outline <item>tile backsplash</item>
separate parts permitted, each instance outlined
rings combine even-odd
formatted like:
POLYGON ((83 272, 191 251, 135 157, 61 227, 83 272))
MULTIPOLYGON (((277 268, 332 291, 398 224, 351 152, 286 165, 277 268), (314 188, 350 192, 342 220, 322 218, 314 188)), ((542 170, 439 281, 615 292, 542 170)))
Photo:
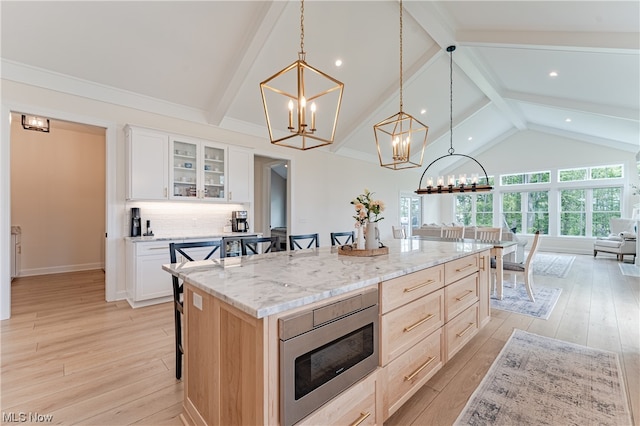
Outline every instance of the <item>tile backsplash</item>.
POLYGON ((126 206, 124 235, 130 236, 131 208, 136 207, 140 209, 142 233, 146 232, 146 221, 150 220, 151 228, 156 237, 180 237, 199 236, 222 233, 225 226, 230 226, 232 210, 247 210, 247 206, 240 204, 219 204, 176 202, 127 202, 126 206))

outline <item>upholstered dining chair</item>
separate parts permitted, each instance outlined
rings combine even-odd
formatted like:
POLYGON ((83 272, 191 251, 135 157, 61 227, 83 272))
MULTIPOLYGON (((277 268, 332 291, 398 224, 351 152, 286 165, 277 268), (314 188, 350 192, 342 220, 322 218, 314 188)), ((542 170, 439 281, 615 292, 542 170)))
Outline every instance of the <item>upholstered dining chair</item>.
MULTIPOLYGON (((540 235, 540 231, 536 231, 528 256, 523 263, 508 262, 508 261, 503 262, 503 270, 507 272, 514 273, 516 276, 514 280, 514 289, 516 288, 518 275, 521 274, 524 276, 524 284, 531 302, 535 302, 533 291, 533 282, 532 263, 538 248, 539 239, 540 235)), ((496 278, 496 264, 495 259, 491 258, 491 265, 493 278, 492 283, 492 287, 495 286, 496 278)))
POLYGON ((250 237, 242 238, 241 243, 241 247, 242 255, 248 255, 273 252, 279 251, 280 247, 280 238, 277 236, 271 236, 267 237, 263 236, 264 237, 250 237))
POLYGON ((441 226, 441 233, 440 237, 450 239, 460 239, 464 238, 464 234, 465 228, 464 226, 441 226))
POLYGON ((500 241, 502 236, 502 228, 484 227, 476 227, 475 230, 475 234, 474 239, 482 241, 500 241))
POLYGON ((354 244, 355 236, 354 230, 349 232, 330 232, 331 241, 331 245, 334 246, 338 245, 339 246, 346 245, 350 243, 354 244))
POLYGON ((310 248, 314 245, 319 248, 319 237, 317 232, 312 234, 289 235, 289 244, 290 250, 301 249, 305 248, 310 248), (306 245, 306 247, 301 246, 306 245))
MULTIPOLYGON (((178 263, 178 255, 182 256, 182 261, 206 260, 219 256, 214 256, 221 246, 221 240, 213 240, 211 241, 188 242, 182 243, 170 243, 169 247, 170 253, 170 263, 178 263)), ((182 340, 182 326, 181 326, 183 311, 183 284, 176 275, 172 275, 175 336, 176 372, 176 379, 181 379, 182 367, 182 359, 184 352, 182 340)))

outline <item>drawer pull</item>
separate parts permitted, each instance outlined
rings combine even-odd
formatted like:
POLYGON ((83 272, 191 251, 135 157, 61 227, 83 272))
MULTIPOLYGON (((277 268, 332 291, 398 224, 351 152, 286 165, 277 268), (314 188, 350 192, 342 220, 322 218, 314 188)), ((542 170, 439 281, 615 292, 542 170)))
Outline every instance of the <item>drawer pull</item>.
POLYGON ((152 247, 146 249, 148 250, 166 250, 168 249, 168 245, 167 247, 152 247))
POLYGON ((361 412, 359 418, 354 422, 349 426, 357 426, 370 416, 370 412, 364 413, 361 412))
POLYGON ((430 357, 427 361, 411 374, 409 376, 405 376, 405 381, 410 381, 423 370, 431 363, 435 360, 435 357, 430 357))
POLYGON ((467 269, 475 267, 475 263, 471 263, 473 264, 469 264, 461 268, 456 269, 456 272, 461 272, 467 269))
POLYGON ((430 279, 423 283, 417 285, 413 287, 408 288, 404 288, 404 292, 410 292, 418 289, 433 283, 436 281, 430 279))
POLYGON ((469 330, 476 324, 472 322, 461 332, 456 334, 457 337, 461 337, 469 331, 469 330))
POLYGON ((480 268, 483 272, 485 269, 485 257, 483 256, 481 257, 480 258, 481 262, 481 266, 480 268))
POLYGON ((428 316, 420 320, 411 326, 405 327, 403 331, 406 332, 412 331, 412 330, 421 325, 429 320, 434 317, 434 314, 429 314, 428 316))
POLYGON ((457 297, 456 298, 457 301, 461 301, 469 295, 475 291, 471 290, 467 290, 467 291, 463 296, 457 297))

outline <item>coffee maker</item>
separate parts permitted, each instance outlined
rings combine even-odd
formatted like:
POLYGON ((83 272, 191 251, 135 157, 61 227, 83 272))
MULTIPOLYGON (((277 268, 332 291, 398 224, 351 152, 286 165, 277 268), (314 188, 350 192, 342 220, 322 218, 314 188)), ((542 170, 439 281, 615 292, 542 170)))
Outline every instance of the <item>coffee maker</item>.
POLYGON ((246 232, 250 229, 247 221, 247 211, 232 211, 232 232, 246 232))
POLYGON ((130 236, 133 237, 137 237, 141 236, 141 224, 140 209, 138 208, 131 208, 131 229, 130 236))

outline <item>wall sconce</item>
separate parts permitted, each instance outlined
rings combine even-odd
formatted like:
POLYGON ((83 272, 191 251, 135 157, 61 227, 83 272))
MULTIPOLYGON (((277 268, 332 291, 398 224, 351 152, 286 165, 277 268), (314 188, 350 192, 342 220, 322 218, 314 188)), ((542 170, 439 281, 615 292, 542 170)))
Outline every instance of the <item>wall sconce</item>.
POLYGON ((30 130, 44 132, 48 133, 50 130, 50 121, 49 119, 31 115, 23 115, 21 120, 22 126, 25 130, 30 130))

